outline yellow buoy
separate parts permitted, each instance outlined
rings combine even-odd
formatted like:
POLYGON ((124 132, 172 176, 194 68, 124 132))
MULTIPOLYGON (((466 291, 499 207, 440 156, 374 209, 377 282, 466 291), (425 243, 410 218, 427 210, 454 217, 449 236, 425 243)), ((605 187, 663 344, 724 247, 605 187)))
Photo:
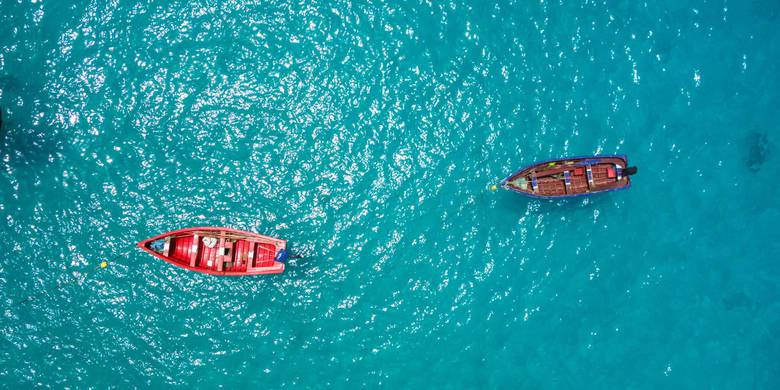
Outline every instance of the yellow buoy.
POLYGON ((490 188, 491 191, 495 191, 497 190, 497 186, 495 185, 491 185, 490 188))
POLYGON ((100 264, 101 269, 102 268, 106 268, 108 264, 106 261, 102 261, 100 264))

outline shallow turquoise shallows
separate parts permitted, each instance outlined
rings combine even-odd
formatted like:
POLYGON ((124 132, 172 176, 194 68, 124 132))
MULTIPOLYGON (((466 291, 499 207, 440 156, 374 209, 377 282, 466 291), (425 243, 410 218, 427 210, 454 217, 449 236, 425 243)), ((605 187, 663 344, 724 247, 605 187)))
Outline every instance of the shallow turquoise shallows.
POLYGON ((0 388, 177 387, 197 388, 503 388, 780 388, 780 184, 780 68, 780 6, 775 0, 737 1, 367 1, 0 0, 0 364, 0 388), (133 249, 101 270, 98 263, 125 252, 138 240, 174 229, 200 225, 227 226, 285 238, 303 259, 291 260, 284 274, 265 277, 223 278, 187 272, 133 249), (624 153, 639 169, 631 189, 588 198, 543 202, 491 187, 519 167, 557 156, 624 153))

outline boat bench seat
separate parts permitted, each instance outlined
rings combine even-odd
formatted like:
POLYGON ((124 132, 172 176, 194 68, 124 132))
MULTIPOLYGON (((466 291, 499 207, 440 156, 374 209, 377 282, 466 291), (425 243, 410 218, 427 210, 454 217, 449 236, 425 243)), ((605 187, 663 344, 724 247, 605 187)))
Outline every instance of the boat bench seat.
POLYGON ((190 255, 190 259, 189 263, 190 267, 195 267, 197 263, 197 259, 199 243, 200 243, 200 238, 198 234, 195 234, 193 237, 190 255))
POLYGON ((166 237, 164 241, 163 254, 163 256, 168 257, 170 256, 171 243, 171 239, 170 237, 166 237))

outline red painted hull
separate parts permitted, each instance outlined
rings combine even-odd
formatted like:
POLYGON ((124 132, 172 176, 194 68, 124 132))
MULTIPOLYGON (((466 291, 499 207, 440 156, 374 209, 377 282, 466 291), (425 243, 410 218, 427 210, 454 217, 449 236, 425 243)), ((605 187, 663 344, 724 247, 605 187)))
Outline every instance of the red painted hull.
POLYGON ((141 241, 137 246, 157 258, 182 268, 198 272, 223 276, 235 276, 276 274, 284 272, 284 263, 275 260, 277 253, 286 248, 286 241, 254 233, 234 229, 217 227, 194 227, 169 232, 141 241))

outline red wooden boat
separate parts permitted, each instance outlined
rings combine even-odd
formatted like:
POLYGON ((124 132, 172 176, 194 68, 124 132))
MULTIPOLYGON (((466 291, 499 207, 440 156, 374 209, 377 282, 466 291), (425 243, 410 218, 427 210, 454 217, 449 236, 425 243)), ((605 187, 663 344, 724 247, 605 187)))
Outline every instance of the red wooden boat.
POLYGON ((284 261, 289 257, 286 248, 286 241, 254 233, 229 228, 213 227, 194 227, 168 232, 142 241, 137 244, 141 249, 162 260, 189 270, 210 274, 232 276, 275 274, 282 273, 285 267, 284 261))
POLYGON ((621 154, 612 156, 597 156, 577 157, 545 161, 523 168, 503 180, 502 187, 526 195, 539 198, 558 198, 580 196, 629 188, 631 184, 630 176, 637 172, 637 167, 627 167, 627 158, 621 154))

